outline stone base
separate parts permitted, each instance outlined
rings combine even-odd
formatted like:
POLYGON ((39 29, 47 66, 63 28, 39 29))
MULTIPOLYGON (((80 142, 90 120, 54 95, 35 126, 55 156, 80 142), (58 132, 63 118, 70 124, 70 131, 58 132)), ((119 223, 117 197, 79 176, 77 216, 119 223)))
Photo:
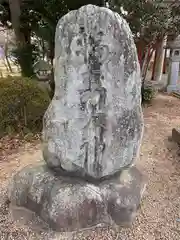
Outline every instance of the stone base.
MULTIPOLYGON (((110 225, 119 226, 130 226, 136 215, 137 210, 140 204, 143 193, 145 189, 145 183, 142 175, 139 170, 133 167, 109 179, 99 183, 91 183, 78 178, 60 177, 55 176, 53 172, 49 170, 46 166, 31 166, 26 167, 15 175, 9 189, 9 199, 11 203, 10 206, 15 218, 18 216, 26 218, 28 212, 35 213, 52 229, 59 232, 71 232, 97 226, 110 225)), ((28 224, 27 220, 23 221, 28 224)))
POLYGON ((180 86, 174 85, 168 85, 167 88, 167 93, 170 93, 174 91, 180 91, 180 86))

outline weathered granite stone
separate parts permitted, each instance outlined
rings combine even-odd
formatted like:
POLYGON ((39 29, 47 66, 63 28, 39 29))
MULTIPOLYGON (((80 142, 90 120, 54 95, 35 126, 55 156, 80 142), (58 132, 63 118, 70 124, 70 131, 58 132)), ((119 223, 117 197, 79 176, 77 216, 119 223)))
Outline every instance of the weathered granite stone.
POLYGON ((11 209, 17 214, 18 209, 22 217, 26 218, 28 211, 34 212, 46 223, 54 230, 62 232, 69 232, 92 227, 100 224, 103 225, 126 226, 131 224, 134 218, 140 203, 141 197, 143 193, 145 185, 142 174, 134 167, 123 171, 120 175, 118 174, 108 180, 95 184, 76 178, 61 177, 57 176, 45 166, 27 166, 15 175, 11 183, 9 190, 9 199, 11 203, 11 209))
POLYGON ((76 173, 80 176, 86 175, 98 179, 102 177, 110 175, 132 164, 138 155, 143 129, 143 121, 141 105, 141 86, 140 71, 136 49, 131 32, 127 23, 122 17, 108 9, 90 5, 81 7, 78 11, 72 11, 60 19, 56 29, 55 66, 55 93, 51 103, 44 117, 43 140, 43 154, 48 166, 57 170, 63 170, 76 173))

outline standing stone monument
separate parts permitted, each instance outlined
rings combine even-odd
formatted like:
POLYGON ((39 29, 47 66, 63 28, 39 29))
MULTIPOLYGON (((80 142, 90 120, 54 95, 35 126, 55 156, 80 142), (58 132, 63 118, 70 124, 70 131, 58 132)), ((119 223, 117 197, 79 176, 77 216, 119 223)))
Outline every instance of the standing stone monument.
POLYGON ((71 11, 60 20, 57 26, 55 44, 55 93, 51 103, 44 117, 43 140, 43 154, 46 165, 28 166, 15 175, 9 189, 9 196, 12 212, 14 207, 27 209, 35 213, 52 228, 57 231, 69 232, 104 224, 126 226, 132 223, 138 209, 145 186, 144 178, 137 168, 132 165, 138 156, 143 132, 143 119, 141 105, 141 87, 140 70, 135 46, 131 32, 127 23, 122 17, 108 9, 91 5, 86 5, 75 11, 71 11))

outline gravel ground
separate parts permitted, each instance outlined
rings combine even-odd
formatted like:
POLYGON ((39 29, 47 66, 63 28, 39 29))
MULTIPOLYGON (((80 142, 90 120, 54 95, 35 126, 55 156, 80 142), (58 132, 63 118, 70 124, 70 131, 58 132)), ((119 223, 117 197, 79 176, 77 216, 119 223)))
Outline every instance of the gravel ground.
POLYGON ((8 211, 8 202, 4 200, 6 197, 6 186, 11 177, 17 170, 30 163, 34 163, 38 160, 42 159, 41 152, 39 143, 35 146, 30 144, 20 148, 17 153, 12 154, 6 157, 6 160, 0 161, 0 178, 2 186, 1 195, 5 197, 0 197, 0 240, 34 240, 38 239, 51 240, 69 239, 80 240, 180 240, 180 156, 177 155, 178 146, 167 138, 171 135, 172 128, 180 126, 180 100, 171 96, 159 94, 151 106, 144 108, 145 129, 140 158, 137 162, 137 166, 145 173, 148 178, 148 183, 146 192, 138 216, 131 229, 117 229, 107 228, 88 230, 77 234, 72 237, 71 235, 56 235, 53 233, 43 233, 31 230, 26 227, 20 227, 12 221, 8 211))

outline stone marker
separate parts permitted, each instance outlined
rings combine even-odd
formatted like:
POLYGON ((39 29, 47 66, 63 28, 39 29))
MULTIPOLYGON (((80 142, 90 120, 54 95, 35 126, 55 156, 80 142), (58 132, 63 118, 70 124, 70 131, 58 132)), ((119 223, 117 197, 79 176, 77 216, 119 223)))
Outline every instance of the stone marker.
POLYGON ((78 172, 78 175, 86 175, 98 179, 102 177, 110 175, 132 164, 138 153, 142 135, 143 125, 141 105, 141 82, 139 65, 135 46, 132 35, 127 22, 118 15, 106 8, 101 8, 89 5, 79 9, 78 11, 72 11, 62 18, 57 25, 56 36, 55 61, 55 80, 56 88, 54 97, 45 115, 44 122, 44 158, 48 165, 57 169, 63 169, 69 172, 78 172))
POLYGON ((128 24, 117 14, 108 9, 95 6, 87 5, 76 11, 71 11, 59 21, 56 32, 55 63, 55 81, 56 85, 54 97, 44 117, 43 142, 43 154, 47 165, 39 166, 28 166, 15 175, 9 189, 9 197, 12 213, 19 208, 19 213, 23 214, 23 208, 35 213, 54 230, 62 232, 70 232, 101 225, 126 226, 131 224, 137 212, 145 187, 144 179, 139 170, 132 166, 139 153, 143 129, 143 119, 141 105, 141 85, 140 72, 135 45, 128 24))

